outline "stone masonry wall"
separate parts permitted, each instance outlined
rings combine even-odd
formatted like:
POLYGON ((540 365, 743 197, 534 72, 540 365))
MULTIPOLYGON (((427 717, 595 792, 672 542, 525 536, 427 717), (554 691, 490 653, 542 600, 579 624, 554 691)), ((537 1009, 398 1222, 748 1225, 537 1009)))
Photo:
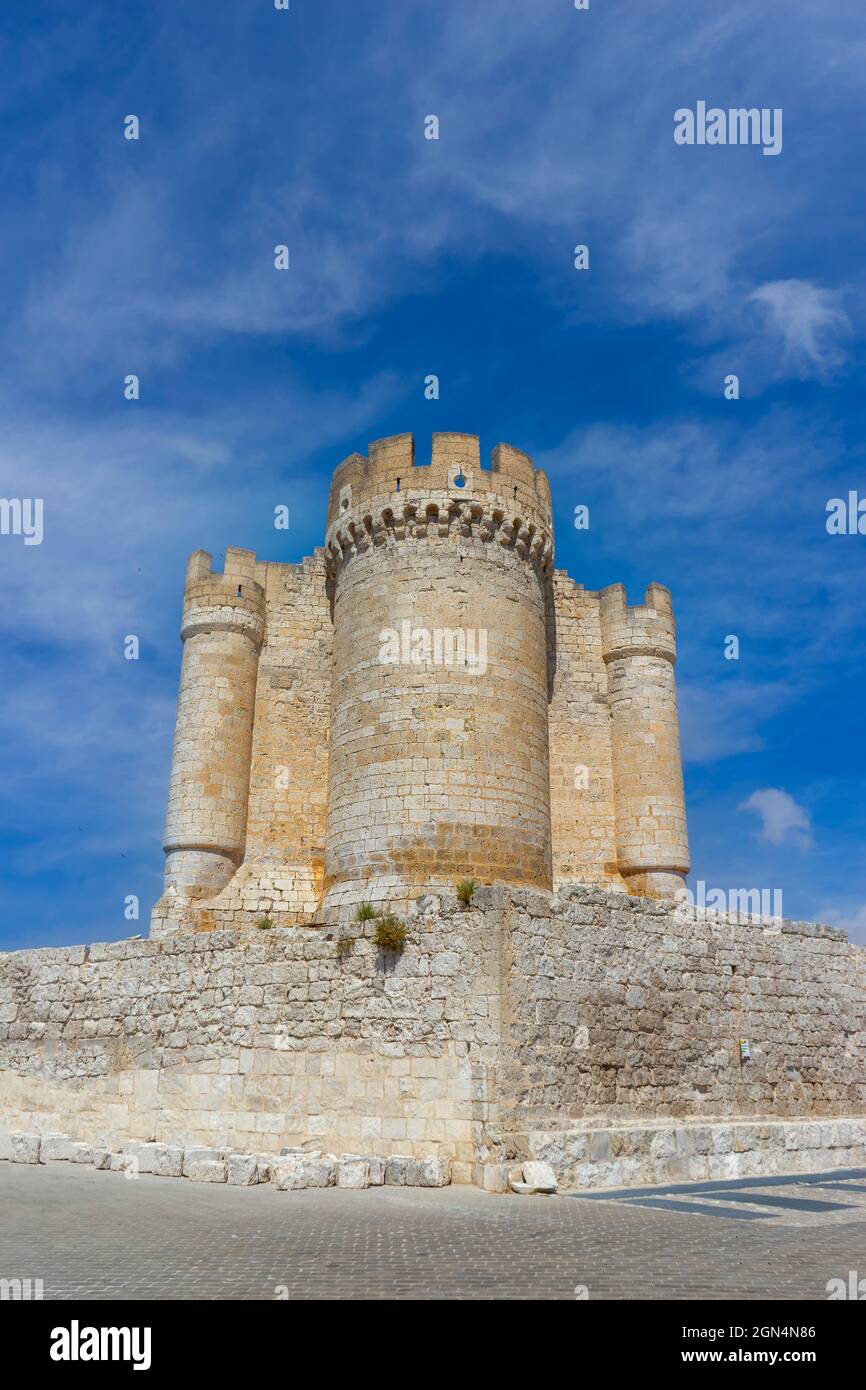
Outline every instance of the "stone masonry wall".
POLYGON ((7 1128, 61 1130, 78 1139, 112 1144, 129 1137, 271 1151, 312 1140, 317 1148, 415 1155, 446 1153, 456 1159, 456 1180, 467 1180, 482 1139, 486 1074, 497 1056, 498 944, 479 915, 456 926, 422 911, 411 918, 409 943, 400 959, 382 957, 371 942, 371 924, 343 931, 352 940, 348 955, 338 955, 336 931, 314 928, 178 933, 156 940, 0 954, 0 1113, 7 1128))
POLYGON ((297 565, 269 564, 262 566, 266 600, 265 636, 258 664, 252 744, 249 800, 244 861, 228 885, 198 916, 201 928, 247 926, 266 915, 277 926, 288 926, 315 919, 322 891, 327 800, 327 751, 331 712, 332 621, 325 577, 324 553, 320 550, 297 565))
POLYGON ((689 912, 670 903, 578 888, 563 888, 551 908, 540 896, 524 899, 513 916, 508 939, 507 997, 499 1085, 502 1102, 498 1119, 505 1131, 567 1128, 575 1121, 693 1117, 866 1115, 866 950, 849 944, 844 931, 814 924, 689 912), (751 1059, 741 1063, 737 1044, 742 1037, 750 1042, 751 1059))
POLYGON ((87 1142, 153 1138, 257 1151, 310 1142, 323 1149, 451 1156, 457 1182, 529 1149, 531 1134, 654 1120, 866 1116, 866 953, 830 927, 691 916, 667 903, 593 889, 529 890, 486 888, 463 910, 451 894, 421 899, 408 919, 408 944, 401 958, 383 958, 371 941, 371 925, 178 934, 163 939, 0 955, 0 1123, 7 1128, 64 1132, 87 1142), (738 1039, 750 1040, 752 1061, 739 1063, 738 1039), (338 933, 353 938, 347 955, 338 954, 338 933))
POLYGON ((624 886, 617 872, 613 769, 607 669, 604 662, 598 596, 575 583, 564 571, 556 570, 552 577, 549 608, 548 650, 550 693, 548 713, 553 867, 553 886, 575 881, 602 886, 624 886))

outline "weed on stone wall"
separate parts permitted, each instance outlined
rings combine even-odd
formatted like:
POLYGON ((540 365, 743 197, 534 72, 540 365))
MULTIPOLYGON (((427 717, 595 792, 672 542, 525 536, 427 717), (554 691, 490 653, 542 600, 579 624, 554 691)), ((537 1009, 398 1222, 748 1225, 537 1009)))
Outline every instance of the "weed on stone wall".
POLYGON ((475 891, 478 885, 473 878, 469 878, 459 881, 456 885, 456 895, 459 903, 464 907, 468 907, 471 903, 475 891))
POLYGON ((387 913, 377 920, 373 938, 377 947, 386 954, 401 955, 405 948, 407 933, 405 925, 393 913, 387 913))

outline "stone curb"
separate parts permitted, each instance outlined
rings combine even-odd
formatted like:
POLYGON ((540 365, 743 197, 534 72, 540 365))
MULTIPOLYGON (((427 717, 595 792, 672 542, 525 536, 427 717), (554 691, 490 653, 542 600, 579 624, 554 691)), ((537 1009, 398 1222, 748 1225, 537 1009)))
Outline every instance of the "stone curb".
POLYGON ((67 1135, 54 1133, 43 1135, 18 1131, 0 1131, 0 1160, 21 1163, 75 1162, 133 1177, 144 1174, 239 1186, 269 1183, 282 1192, 335 1186, 356 1189, 386 1185, 441 1187, 451 1184, 451 1162, 448 1158, 346 1154, 340 1155, 288 1150, 280 1154, 235 1153, 228 1150, 136 1140, 125 1141, 118 1150, 73 1141, 67 1135))

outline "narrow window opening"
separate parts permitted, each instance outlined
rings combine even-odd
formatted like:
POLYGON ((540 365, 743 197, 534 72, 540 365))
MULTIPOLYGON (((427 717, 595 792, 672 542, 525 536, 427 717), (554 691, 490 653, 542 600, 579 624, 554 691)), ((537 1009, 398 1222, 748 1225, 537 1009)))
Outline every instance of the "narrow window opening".
POLYGON ((401 488, 401 481, 399 477, 397 477, 396 482, 396 491, 399 492, 401 488))

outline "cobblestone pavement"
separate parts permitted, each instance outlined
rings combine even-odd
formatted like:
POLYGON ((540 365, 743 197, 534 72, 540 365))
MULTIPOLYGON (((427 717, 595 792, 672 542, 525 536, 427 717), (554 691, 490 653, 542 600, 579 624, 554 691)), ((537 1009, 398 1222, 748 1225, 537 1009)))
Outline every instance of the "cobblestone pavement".
POLYGON ((146 1176, 135 1179, 67 1164, 34 1167, 4 1163, 0 1165, 0 1278, 42 1278, 45 1299, 340 1299, 574 1299, 576 1286, 585 1285, 590 1299, 826 1299, 827 1280, 866 1268, 866 1173, 832 1174, 549 1197, 494 1196, 467 1187, 279 1192, 269 1186, 241 1189, 146 1176), (762 1208, 761 1195, 777 1199, 762 1208))

